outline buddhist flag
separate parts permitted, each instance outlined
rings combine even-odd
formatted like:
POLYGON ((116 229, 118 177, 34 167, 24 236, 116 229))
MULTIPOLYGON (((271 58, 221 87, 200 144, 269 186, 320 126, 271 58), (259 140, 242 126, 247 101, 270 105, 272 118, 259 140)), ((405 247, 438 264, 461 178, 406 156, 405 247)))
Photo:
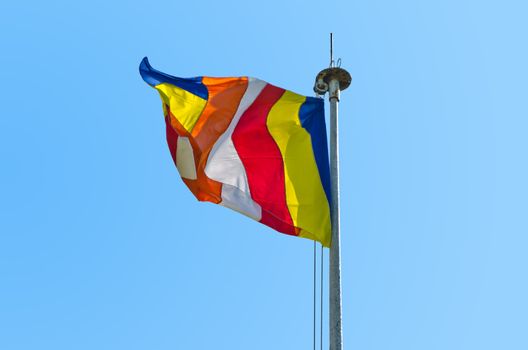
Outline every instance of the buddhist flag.
POLYGON ((212 202, 233 209, 282 233, 316 240, 329 247, 331 238, 330 207, 330 179, 323 99, 306 97, 250 77, 215 78, 211 77, 179 78, 168 75, 152 68, 145 57, 140 65, 140 73, 144 81, 157 90, 161 97, 166 125, 166 136, 171 155, 183 181, 198 200, 212 202))

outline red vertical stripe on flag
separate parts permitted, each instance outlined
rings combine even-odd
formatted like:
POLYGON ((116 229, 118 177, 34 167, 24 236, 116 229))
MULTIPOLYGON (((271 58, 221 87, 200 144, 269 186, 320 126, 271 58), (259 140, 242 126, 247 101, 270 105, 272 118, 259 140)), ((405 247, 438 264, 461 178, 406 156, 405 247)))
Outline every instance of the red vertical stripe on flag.
POLYGON ((262 207, 262 218, 260 222, 281 232, 293 235, 298 234, 293 224, 286 202, 284 168, 282 154, 268 130, 266 122, 269 112, 273 106, 281 97, 285 90, 268 84, 253 103, 241 117, 232 135, 233 144, 245 168, 252 199, 262 207))

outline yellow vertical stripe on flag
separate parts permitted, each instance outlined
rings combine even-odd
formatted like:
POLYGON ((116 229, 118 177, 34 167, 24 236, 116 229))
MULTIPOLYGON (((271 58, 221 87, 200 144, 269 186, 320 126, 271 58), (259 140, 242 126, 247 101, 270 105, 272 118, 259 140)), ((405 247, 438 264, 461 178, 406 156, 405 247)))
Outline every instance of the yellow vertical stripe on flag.
POLYGON ((329 246, 331 233, 330 224, 330 213, 329 204, 322 185, 312 147, 310 134, 302 127, 299 117, 299 111, 306 98, 287 90, 271 109, 267 119, 267 126, 270 133, 277 144, 283 157, 285 173, 286 202, 295 226, 301 229, 300 236, 320 241, 324 246, 329 246))
POLYGON ((171 84, 163 83, 155 86, 159 93, 164 104, 168 105, 171 112, 185 129, 190 133, 198 120, 205 107, 207 101, 204 99, 185 90, 171 84))

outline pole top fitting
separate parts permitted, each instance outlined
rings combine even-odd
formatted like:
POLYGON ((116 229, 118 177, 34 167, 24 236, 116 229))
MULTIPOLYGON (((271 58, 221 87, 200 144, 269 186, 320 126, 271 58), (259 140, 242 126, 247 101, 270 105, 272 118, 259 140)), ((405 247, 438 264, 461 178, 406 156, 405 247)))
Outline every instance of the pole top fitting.
POLYGON ((337 66, 334 61, 333 56, 333 33, 330 33, 330 64, 329 68, 320 71, 316 77, 314 88, 314 92, 318 95, 323 95, 330 90, 330 99, 335 99, 339 100, 339 91, 344 90, 350 86, 352 79, 351 75, 346 70, 341 68, 341 59, 337 59, 337 66))
POLYGON ((349 87, 352 81, 352 78, 349 72, 342 68, 338 67, 331 67, 325 69, 318 73, 316 77, 314 88, 314 92, 320 95, 324 95, 328 90, 329 83, 333 80, 337 80, 339 84, 339 90, 344 90, 349 87))

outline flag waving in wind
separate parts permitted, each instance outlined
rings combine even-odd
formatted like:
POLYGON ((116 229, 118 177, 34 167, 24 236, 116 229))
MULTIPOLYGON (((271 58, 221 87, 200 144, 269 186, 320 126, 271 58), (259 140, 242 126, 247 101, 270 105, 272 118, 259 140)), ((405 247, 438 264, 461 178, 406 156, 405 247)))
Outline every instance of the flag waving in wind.
POLYGON ((235 210, 280 232, 319 241, 326 247, 330 247, 330 179, 323 99, 302 96, 277 87, 258 79, 246 77, 226 78, 198 77, 185 79, 171 76, 153 69, 145 57, 139 66, 142 79, 158 91, 162 99, 168 145, 173 159, 184 182, 198 200, 212 202, 235 210))

